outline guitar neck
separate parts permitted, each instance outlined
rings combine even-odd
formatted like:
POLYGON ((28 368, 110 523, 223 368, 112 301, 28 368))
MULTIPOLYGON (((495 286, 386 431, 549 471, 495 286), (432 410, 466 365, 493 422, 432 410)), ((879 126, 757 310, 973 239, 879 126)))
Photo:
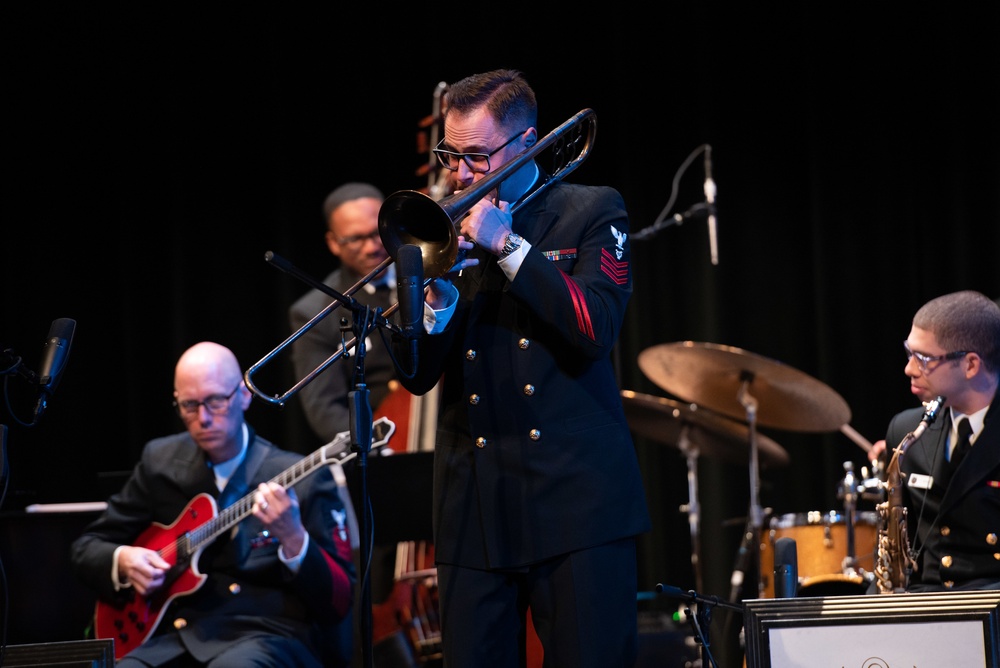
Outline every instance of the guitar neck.
MULTIPOLYGON (((287 490, 324 465, 345 463, 355 458, 358 453, 350 450, 351 436, 350 432, 341 432, 330 442, 268 481, 279 484, 287 490)), ((193 554, 240 522, 252 513, 256 489, 224 509, 215 517, 184 536, 188 544, 184 551, 188 554, 193 554)), ((372 449, 384 446, 395 431, 395 424, 385 416, 373 422, 372 449)))

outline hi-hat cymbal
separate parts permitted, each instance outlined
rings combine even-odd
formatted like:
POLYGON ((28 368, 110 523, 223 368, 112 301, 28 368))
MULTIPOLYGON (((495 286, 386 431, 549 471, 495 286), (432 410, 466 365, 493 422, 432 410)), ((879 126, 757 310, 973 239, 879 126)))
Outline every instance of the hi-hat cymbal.
MULTIPOLYGON (((735 421, 694 404, 686 404, 662 397, 622 389, 621 394, 626 416, 630 429, 636 434, 660 443, 676 447, 686 454, 685 448, 696 450, 698 454, 736 464, 749 465, 749 425, 735 421), (685 427, 688 444, 682 443, 682 431, 685 427)), ((766 436, 757 434, 758 461, 761 467, 783 467, 789 463, 789 455, 781 446, 766 436)))
POLYGON ((642 351, 638 358, 639 366, 647 377, 667 392, 740 421, 748 421, 746 407, 739 401, 738 394, 746 379, 748 392, 757 402, 756 420, 759 425, 794 431, 817 432, 838 430, 851 419, 851 412, 845 400, 835 391, 817 379, 780 362, 738 348, 715 344, 686 341, 655 346, 642 351))

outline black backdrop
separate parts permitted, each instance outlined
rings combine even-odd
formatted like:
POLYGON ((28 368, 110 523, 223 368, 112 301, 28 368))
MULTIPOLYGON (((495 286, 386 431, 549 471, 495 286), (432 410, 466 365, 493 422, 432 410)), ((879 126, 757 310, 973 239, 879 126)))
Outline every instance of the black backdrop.
MULTIPOLYGON (((252 3, 182 13, 144 9, 20 7, 4 11, 4 176, 0 341, 37 369, 44 337, 54 318, 73 317, 78 325, 67 371, 40 425, 25 429, 8 412, 10 480, 4 510, 36 503, 99 500, 116 487, 147 439, 181 428, 170 406, 173 363, 184 348, 204 338, 224 342, 248 368, 288 335, 286 309, 307 286, 267 265, 263 253, 272 249, 318 279, 333 267, 322 241, 321 201, 330 189, 345 180, 369 180, 388 192, 423 187, 416 133, 438 83, 494 67, 519 67, 538 91, 542 134, 587 106, 596 110, 600 126, 593 155, 569 180, 616 186, 626 199, 634 232, 653 223, 670 198, 672 182, 685 158, 703 143, 711 144, 718 195, 720 264, 712 266, 704 222, 669 227, 633 247, 635 290, 617 353, 622 388, 668 397, 639 370, 636 355, 652 345, 687 340, 731 345, 779 361, 826 383, 850 404, 852 426, 871 441, 880 438, 892 413, 911 406, 900 347, 916 307, 938 294, 969 287, 1000 298, 1000 190, 997 13, 908 16, 860 5, 850 16, 809 8, 750 10, 687 2, 660 7, 651 16, 625 9, 563 14, 496 5, 488 13, 450 5, 437 10, 280 10, 252 3)), ((640 586, 694 587, 685 461, 674 447, 637 438, 655 529, 642 542, 640 586)), ((761 502, 778 513, 835 510, 844 461, 864 464, 864 452, 843 435, 760 429, 790 452, 790 467, 761 472, 761 502)), ((726 597, 749 501, 748 467, 702 458, 699 462, 703 589, 726 597)), ((303 453, 318 448, 294 400, 282 408, 256 400, 248 415, 261 434, 303 453)), ((674 213, 701 201, 701 159, 681 176, 674 213)), ((290 364, 275 364, 257 376, 262 389, 281 391, 293 381, 290 364)), ((17 415, 31 402, 18 379, 9 380, 9 394, 17 415)))

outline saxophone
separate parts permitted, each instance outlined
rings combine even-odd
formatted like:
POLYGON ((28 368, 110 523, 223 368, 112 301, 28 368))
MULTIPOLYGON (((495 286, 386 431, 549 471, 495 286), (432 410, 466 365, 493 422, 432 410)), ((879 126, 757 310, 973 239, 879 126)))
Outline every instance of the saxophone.
POLYGON ((879 526, 875 569, 876 583, 880 594, 904 593, 908 587, 909 574, 916 570, 918 566, 912 554, 907 527, 907 510, 902 501, 902 482, 900 476, 900 462, 906 451, 924 432, 929 425, 933 423, 945 401, 945 397, 940 396, 924 404, 925 410, 920 423, 915 430, 907 434, 895 449, 886 471, 886 501, 876 506, 880 522, 879 526))

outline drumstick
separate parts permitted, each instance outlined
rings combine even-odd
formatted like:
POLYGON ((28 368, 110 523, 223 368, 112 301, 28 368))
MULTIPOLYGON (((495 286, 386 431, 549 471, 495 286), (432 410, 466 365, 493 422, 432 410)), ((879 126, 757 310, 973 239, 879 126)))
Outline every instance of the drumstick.
POLYGON ((873 448, 873 444, 865 439, 862 435, 855 430, 849 425, 849 424, 845 424, 840 427, 840 431, 864 450, 870 453, 873 448))

